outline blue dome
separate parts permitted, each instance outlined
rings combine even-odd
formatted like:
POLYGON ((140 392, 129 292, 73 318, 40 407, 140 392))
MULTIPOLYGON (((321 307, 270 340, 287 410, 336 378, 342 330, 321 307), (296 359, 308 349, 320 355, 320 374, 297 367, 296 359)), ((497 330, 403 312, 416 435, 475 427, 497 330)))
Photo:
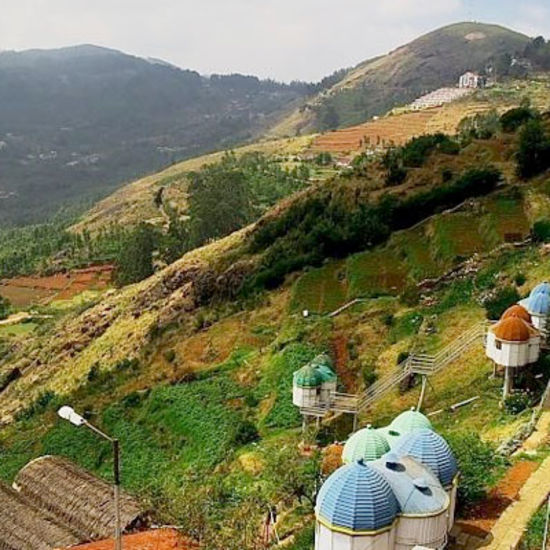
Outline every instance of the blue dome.
POLYGON ((316 511, 317 519, 331 529, 354 533, 363 532, 370 532, 389 527, 395 519, 398 513, 398 503, 387 480, 377 471, 361 461, 343 466, 334 472, 322 486, 317 498, 316 511))
POLYGON ((531 295, 529 299, 527 309, 530 314, 539 315, 547 315, 550 311, 550 295, 542 291, 531 295))
POLYGON ((531 297, 535 296, 539 294, 543 294, 550 295, 550 283, 545 281, 545 282, 541 283, 538 285, 531 291, 530 296, 531 297))
POLYGON ((458 471, 458 464, 447 442, 439 434, 427 429, 422 429, 403 436, 393 449, 398 456, 411 456, 432 470, 444 487, 450 485, 458 471))

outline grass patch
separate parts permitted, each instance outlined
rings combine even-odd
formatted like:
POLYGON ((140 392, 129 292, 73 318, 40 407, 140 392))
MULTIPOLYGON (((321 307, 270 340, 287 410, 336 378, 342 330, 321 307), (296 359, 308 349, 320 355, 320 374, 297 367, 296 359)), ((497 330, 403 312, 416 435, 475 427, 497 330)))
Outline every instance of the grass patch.
POLYGON ((325 313, 332 312, 345 303, 347 291, 347 283, 345 270, 343 262, 333 262, 321 268, 312 270, 300 277, 293 287, 292 291, 291 310, 296 311, 307 309, 312 312, 319 313, 325 313))

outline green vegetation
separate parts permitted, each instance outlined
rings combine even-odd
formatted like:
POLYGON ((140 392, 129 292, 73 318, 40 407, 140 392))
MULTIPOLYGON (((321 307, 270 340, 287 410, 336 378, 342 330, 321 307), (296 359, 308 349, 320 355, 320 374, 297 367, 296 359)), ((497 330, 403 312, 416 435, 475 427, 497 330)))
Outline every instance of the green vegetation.
POLYGON ((342 257, 359 250, 369 248, 386 240, 391 231, 409 227, 438 210, 456 205, 468 197, 485 195, 493 190, 501 179, 500 172, 493 168, 469 170, 454 182, 402 199, 387 195, 374 204, 359 202, 350 205, 341 188, 326 187, 314 196, 307 196, 294 202, 280 216, 261 225, 252 233, 251 252, 265 251, 262 268, 252 282, 252 287, 263 287, 272 288, 280 284, 286 274, 309 265, 319 265, 325 257, 342 257))
POLYGON ((525 124, 520 133, 518 150, 516 156, 518 174, 522 177, 527 179, 537 175, 550 167, 550 137, 542 122, 537 119, 529 121, 525 124))
POLYGON ((458 492, 458 501, 460 508, 459 512, 463 512, 486 496, 486 491, 496 480, 504 464, 503 459, 496 454, 494 446, 481 440, 478 433, 454 433, 446 436, 459 463, 461 477, 458 492))
POLYGON ((199 171, 191 174, 191 183, 189 191, 190 241, 188 248, 195 248, 211 239, 225 236, 256 219, 280 199, 304 187, 309 179, 309 169, 303 163, 291 170, 283 169, 279 163, 258 153, 249 153, 238 157, 233 154, 226 154, 219 163, 208 165, 199 171))
POLYGON ((512 286, 500 288, 486 299, 484 302, 484 306, 486 310, 487 318, 491 320, 498 320, 504 312, 508 308, 519 301, 520 297, 516 288, 512 286))
POLYGON ((540 550, 543 546, 544 534, 547 512, 547 506, 543 505, 531 519, 528 524, 527 529, 521 542, 520 547, 521 550, 540 550))
POLYGON ((128 234, 123 242, 116 262, 117 264, 116 280, 117 284, 121 286, 132 283, 138 282, 153 274, 153 253, 155 246, 154 230, 146 224, 142 223, 128 234))

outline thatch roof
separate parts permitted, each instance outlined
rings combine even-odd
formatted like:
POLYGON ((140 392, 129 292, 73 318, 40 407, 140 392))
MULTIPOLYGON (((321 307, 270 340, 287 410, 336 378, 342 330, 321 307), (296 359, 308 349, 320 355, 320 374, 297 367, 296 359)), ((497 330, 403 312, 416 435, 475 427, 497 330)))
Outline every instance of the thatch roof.
MULTIPOLYGON (((114 527, 113 486, 77 466, 65 458, 54 456, 44 456, 28 463, 18 474, 13 487, 42 510, 46 511, 59 523, 67 526, 78 535, 81 542, 106 538, 112 535, 114 527)), ((123 530, 128 530, 140 525, 146 516, 139 504, 126 493, 121 492, 121 523, 123 530)))
POLYGON ((82 540, 66 527, 59 524, 45 513, 37 508, 27 499, 8 486, 0 482, 0 550, 50 550, 57 548, 73 546, 82 540))

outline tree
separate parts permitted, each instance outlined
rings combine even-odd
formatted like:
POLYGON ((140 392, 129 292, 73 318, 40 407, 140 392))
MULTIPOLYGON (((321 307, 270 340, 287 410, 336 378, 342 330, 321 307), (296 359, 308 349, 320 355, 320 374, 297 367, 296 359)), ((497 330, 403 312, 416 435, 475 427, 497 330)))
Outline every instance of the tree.
POLYGON ((191 175, 191 180, 189 200, 190 230, 191 243, 193 247, 202 245, 209 240, 227 235, 244 226, 251 218, 251 194, 247 179, 243 171, 237 167, 225 169, 223 165, 213 165, 191 175))
POLYGON ((516 154, 517 168, 518 175, 526 179, 530 178, 542 172, 550 167, 550 140, 543 126, 542 122, 537 118, 526 123, 520 134, 518 150, 516 154))
POLYGON ((153 254, 155 247, 155 234, 153 228, 146 223, 142 223, 128 234, 120 251, 117 260, 116 283, 120 286, 141 281, 153 274, 153 254))
POLYGON ((4 297, 0 296, 0 319, 5 319, 10 314, 11 306, 9 300, 4 297))

